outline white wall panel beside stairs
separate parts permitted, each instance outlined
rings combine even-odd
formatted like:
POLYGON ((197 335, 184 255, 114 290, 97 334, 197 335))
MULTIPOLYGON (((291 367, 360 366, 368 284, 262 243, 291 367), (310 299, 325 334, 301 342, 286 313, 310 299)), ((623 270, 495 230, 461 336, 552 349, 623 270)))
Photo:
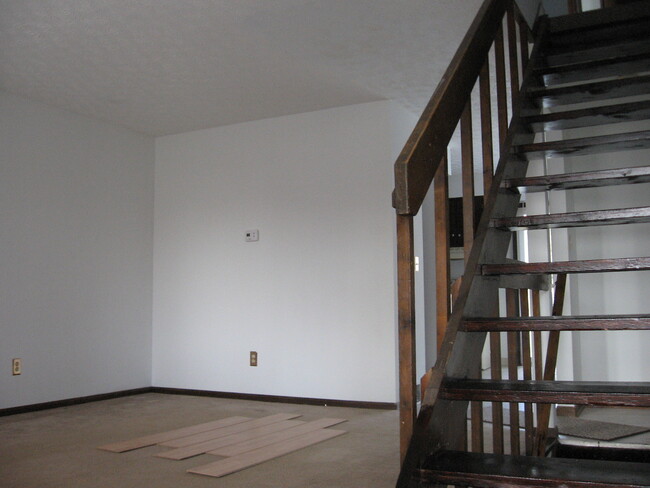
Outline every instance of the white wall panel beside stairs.
POLYGON ((394 215, 391 207, 392 163, 416 120, 388 101, 357 105, 163 137, 156 141, 156 192, 154 269, 153 384, 157 386, 274 395, 385 402, 396 401, 394 251, 394 215), (259 242, 244 242, 245 230, 259 229, 259 242), (259 353, 259 367, 249 367, 249 350, 259 353))

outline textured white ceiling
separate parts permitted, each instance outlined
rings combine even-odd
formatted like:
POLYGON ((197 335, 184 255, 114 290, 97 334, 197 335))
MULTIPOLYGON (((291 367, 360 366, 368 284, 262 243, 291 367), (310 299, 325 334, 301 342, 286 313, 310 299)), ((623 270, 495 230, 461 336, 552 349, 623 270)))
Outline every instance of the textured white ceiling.
POLYGON ((0 89, 114 123, 151 135, 162 135, 382 99, 392 99, 418 114, 422 110, 478 9, 480 0, 0 0, 0 89))

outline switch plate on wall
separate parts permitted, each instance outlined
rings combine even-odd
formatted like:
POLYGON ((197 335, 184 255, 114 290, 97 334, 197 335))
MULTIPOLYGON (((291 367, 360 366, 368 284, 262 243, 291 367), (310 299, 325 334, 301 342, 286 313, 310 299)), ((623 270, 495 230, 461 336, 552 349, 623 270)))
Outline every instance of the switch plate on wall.
POLYGON ((255 367, 257 367, 258 363, 258 355, 256 351, 250 351, 250 366, 255 367))
POLYGON ((245 241, 248 242, 255 242, 259 240, 259 232, 256 228, 255 230, 249 230, 245 232, 245 241))

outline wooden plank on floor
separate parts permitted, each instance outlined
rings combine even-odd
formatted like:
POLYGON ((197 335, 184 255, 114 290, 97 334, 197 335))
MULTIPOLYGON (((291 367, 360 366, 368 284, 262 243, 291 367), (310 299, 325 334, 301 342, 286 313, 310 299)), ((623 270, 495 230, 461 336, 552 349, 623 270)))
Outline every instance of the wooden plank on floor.
POLYGON ((114 452, 124 452, 153 445, 164 442, 210 430, 218 429, 234 425, 252 420, 250 417, 234 416, 227 418, 169 431, 104 445, 97 448, 99 449, 114 452))
POLYGON ((321 429, 316 431, 298 436, 276 444, 239 455, 223 459, 215 462, 189 469, 187 472, 214 477, 221 477, 301 449, 346 433, 345 431, 330 429, 321 429))
POLYGON ((170 450, 157 454, 157 457, 176 460, 180 460, 205 453, 209 451, 233 444, 250 440, 296 427, 306 424, 304 421, 292 420, 287 420, 254 428, 241 432, 228 435, 183 447, 170 450))
POLYGON ((161 445, 167 447, 172 447, 176 448, 183 447, 213 439, 259 427, 265 425, 292 419, 301 416, 300 414, 292 414, 280 413, 240 423, 227 427, 206 431, 189 436, 175 439, 159 443, 161 445))
POLYGON ((346 421, 346 419, 324 418, 287 430, 244 441, 221 448, 216 448, 207 452, 210 454, 229 457, 234 456, 258 449, 305 434, 339 424, 346 421))

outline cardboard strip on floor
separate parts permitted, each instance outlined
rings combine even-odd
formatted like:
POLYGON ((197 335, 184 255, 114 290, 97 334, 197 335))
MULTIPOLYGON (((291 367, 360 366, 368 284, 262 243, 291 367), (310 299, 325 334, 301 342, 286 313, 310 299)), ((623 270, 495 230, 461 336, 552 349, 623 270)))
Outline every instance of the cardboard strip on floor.
POLYGON ((250 417, 233 416, 227 418, 165 432, 132 439, 104 445, 97 448, 99 449, 119 453, 141 448, 202 432, 230 426, 252 420, 250 417))
POLYGON ((233 434, 184 447, 174 449, 156 454, 157 457, 175 460, 180 460, 205 453, 211 450, 259 438, 268 434, 275 433, 296 427, 305 424, 305 422, 296 420, 287 420, 247 430, 243 432, 233 434))
POLYGON ((241 442, 212 450, 206 451, 210 454, 227 457, 234 456, 290 439, 294 437, 342 423, 346 421, 345 419, 324 418, 315 421, 309 422, 297 427, 241 442))
POLYGON ((257 419, 239 423, 231 426, 202 432, 190 436, 157 443, 163 446, 177 448, 184 447, 239 432, 241 432, 266 425, 292 419, 301 416, 298 414, 291 414, 281 413, 257 419))
POLYGON ((345 431, 330 429, 322 429, 299 436, 236 456, 227 458, 208 464, 189 469, 187 472, 197 474, 214 477, 221 477, 292 452, 332 438, 347 433, 345 431))

